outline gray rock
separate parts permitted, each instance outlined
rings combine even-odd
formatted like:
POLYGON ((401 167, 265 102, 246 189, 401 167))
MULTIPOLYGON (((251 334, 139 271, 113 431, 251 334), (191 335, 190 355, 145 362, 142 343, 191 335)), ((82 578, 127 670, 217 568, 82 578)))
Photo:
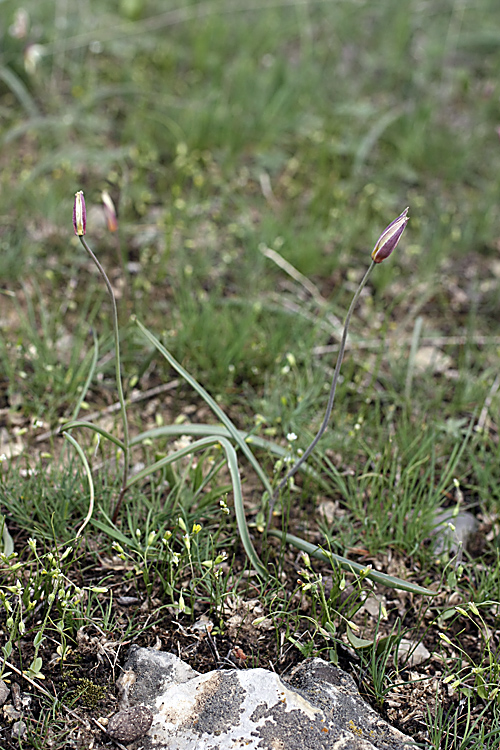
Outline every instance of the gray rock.
POLYGON ((404 662, 404 666, 413 667, 417 666, 431 657, 430 653, 423 643, 402 638, 399 642, 397 655, 398 661, 404 662))
POLYGON ((465 511, 460 511, 457 516, 453 517, 453 509, 446 510, 439 507, 435 517, 435 526, 432 533, 436 538, 434 544, 434 548, 435 554, 439 555, 446 551, 451 556, 456 555, 461 548, 466 549, 471 536, 475 533, 478 527, 478 522, 476 518, 472 513, 465 511))
POLYGON ((362 700, 352 678, 341 670, 320 659, 308 659, 296 668, 287 680, 265 669, 227 670, 199 674, 174 655, 150 649, 132 647, 119 686, 124 706, 141 704, 150 708, 154 716, 151 727, 134 747, 148 750, 265 750, 411 750, 412 740, 389 725, 362 700))
POLYGON ((9 695, 10 691, 6 683, 2 680, 0 680, 0 707, 3 706, 7 699, 9 695))
POLYGON ((131 743, 143 737, 147 732, 151 726, 153 719, 153 713, 147 706, 139 705, 121 711, 115 714, 108 722, 106 730, 108 735, 113 739, 123 743, 131 743))
POLYGON ((20 740, 23 739, 27 732, 27 726, 25 722, 21 720, 14 722, 11 731, 11 738, 20 740))
POLYGON ((199 674, 183 661, 171 654, 152 649, 142 648, 131 646, 128 659, 124 671, 117 680, 117 686, 120 698, 120 706, 122 710, 141 703, 153 708, 157 696, 170 684, 178 684, 188 681, 199 674))
POLYGON ((3 707, 3 712, 4 716, 7 721, 13 721, 17 720, 21 718, 21 712, 15 709, 11 703, 6 703, 3 707))

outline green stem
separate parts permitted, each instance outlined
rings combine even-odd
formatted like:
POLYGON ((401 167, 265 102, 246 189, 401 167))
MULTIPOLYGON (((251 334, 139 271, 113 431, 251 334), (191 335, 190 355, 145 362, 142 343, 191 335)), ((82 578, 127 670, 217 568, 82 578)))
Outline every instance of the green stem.
POLYGON ((130 451, 128 422, 122 383, 120 359, 120 348, 119 335, 118 314, 115 296, 110 282, 104 269, 95 255, 87 243, 83 236, 79 236, 80 241, 96 266, 106 285, 112 304, 113 318, 113 326, 115 342, 115 359, 116 381, 123 425, 124 463, 122 485, 118 499, 112 518, 115 523, 119 511, 127 488, 127 484, 129 467, 129 455, 130 451))
POLYGON ((325 415, 320 428, 318 432, 306 450, 283 478, 274 492, 270 502, 268 521, 268 526, 271 519, 274 505, 278 496, 289 480, 298 470, 308 458, 325 432, 332 412, 336 391, 339 376, 347 339, 348 329, 353 312, 362 291, 368 280, 375 265, 375 261, 372 261, 361 282, 353 298, 346 316, 341 342, 336 365, 331 385, 329 397, 325 415))

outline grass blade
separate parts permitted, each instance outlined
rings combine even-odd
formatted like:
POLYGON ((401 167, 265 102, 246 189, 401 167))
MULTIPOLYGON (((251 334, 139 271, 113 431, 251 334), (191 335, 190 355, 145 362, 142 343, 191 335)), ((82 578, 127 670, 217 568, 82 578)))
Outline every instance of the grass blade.
POLYGON ((93 329, 91 329, 94 342, 94 349, 90 368, 87 377, 72 415, 72 421, 76 420, 77 418, 91 382, 94 375, 97 364, 99 352, 99 348, 97 335, 93 329))
POLYGON ((17 98, 24 108, 30 117, 35 117, 40 114, 34 100, 24 83, 10 68, 1 65, 0 70, 0 78, 8 87, 17 98))

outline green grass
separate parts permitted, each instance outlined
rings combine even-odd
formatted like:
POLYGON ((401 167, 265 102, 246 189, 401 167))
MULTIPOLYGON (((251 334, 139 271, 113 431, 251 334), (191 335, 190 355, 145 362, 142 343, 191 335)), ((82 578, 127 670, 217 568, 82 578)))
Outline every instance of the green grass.
MULTIPOLYGON (((500 14, 497 1, 430 3, 410 0, 249 3, 141 0, 70 5, 28 0, 28 35, 17 39, 9 30, 19 3, 3 0, 0 45, 1 170, 0 278, 0 511, 13 537, 17 557, 2 563, 0 622, 13 666, 28 669, 38 631, 45 639, 39 649, 48 680, 79 666, 48 665, 57 645, 74 648, 79 628, 153 645, 158 635, 166 648, 179 648, 167 635, 174 616, 189 624, 206 613, 229 648, 242 645, 251 666, 274 664, 282 672, 306 654, 342 661, 349 642, 344 618, 353 618, 364 644, 352 669, 371 700, 385 711, 394 685, 417 691, 408 670, 396 662, 390 633, 425 643, 442 661, 434 688, 428 687, 419 721, 405 729, 438 750, 498 746, 498 696, 479 692, 469 668, 491 670, 497 642, 481 650, 480 628, 453 608, 475 603, 492 634, 498 631, 499 565, 498 335, 499 123, 500 42, 495 34, 500 14), (97 424, 119 437, 110 301, 70 226, 74 192, 86 191, 89 240, 119 296, 122 360, 132 436, 171 424, 219 422, 198 391, 185 383, 166 389, 179 373, 129 319, 133 313, 203 387, 238 429, 257 435, 252 449, 267 479, 276 486, 290 454, 306 448, 322 421, 345 313, 380 231, 409 204, 411 220, 396 253, 375 270, 354 315, 330 428, 322 439, 310 469, 277 503, 273 526, 327 551, 309 567, 293 548, 265 534, 266 497, 251 465, 238 452, 248 536, 271 575, 266 583, 251 574, 234 516, 232 479, 222 452, 213 446, 171 465, 172 437, 160 432, 133 446, 133 465, 161 462, 159 471, 130 486, 118 524, 109 522, 120 489, 121 455, 116 446, 80 429, 74 431, 92 467, 97 507, 81 541, 74 540, 89 507, 88 481, 59 435, 42 436, 68 420, 98 411, 97 424), (433 554, 431 533, 435 509, 458 505, 478 516, 479 535, 458 566, 433 554), (37 567, 28 537, 36 538, 38 556, 75 547, 64 560, 65 589, 87 592, 64 609, 62 593, 48 610, 48 590, 41 585, 32 593, 38 619, 13 589, 37 567), (362 576, 337 568, 328 552, 440 591, 432 601, 405 599, 362 576), (257 600, 270 627, 253 639, 243 623, 236 635, 227 635, 232 602, 257 600), (100 208, 101 190, 110 191, 119 212, 119 239, 107 232, 100 208), (389 618, 376 621, 360 606, 368 593, 385 600, 389 618), (457 645, 466 627, 470 661, 439 642, 439 631, 457 645), (115 602, 121 596, 135 596, 149 608, 132 614, 115 602), (451 692, 443 681, 460 672, 464 680, 451 692), (35 69, 28 67, 33 54, 32 42, 42 47, 35 69), (320 511, 326 499, 335 508, 328 520, 320 511), (25 618, 29 636, 25 646, 18 626, 25 618)), ((28 721, 31 746, 44 746, 52 707, 46 701, 37 721, 28 721)), ((79 711, 78 687, 65 675, 53 693, 79 711)), ((112 688, 112 675, 99 662, 97 683, 112 688)), ((212 656, 200 653, 198 667, 212 668, 212 656)), ((63 723, 57 726, 56 747, 65 746, 63 723)))

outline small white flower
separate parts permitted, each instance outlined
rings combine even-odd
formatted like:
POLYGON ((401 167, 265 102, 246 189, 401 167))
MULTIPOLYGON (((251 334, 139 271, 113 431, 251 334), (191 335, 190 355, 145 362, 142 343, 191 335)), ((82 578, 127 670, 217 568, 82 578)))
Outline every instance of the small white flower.
POLYGON ((289 432, 286 437, 288 442, 292 442, 296 440, 297 440, 297 435, 293 432, 289 432))

